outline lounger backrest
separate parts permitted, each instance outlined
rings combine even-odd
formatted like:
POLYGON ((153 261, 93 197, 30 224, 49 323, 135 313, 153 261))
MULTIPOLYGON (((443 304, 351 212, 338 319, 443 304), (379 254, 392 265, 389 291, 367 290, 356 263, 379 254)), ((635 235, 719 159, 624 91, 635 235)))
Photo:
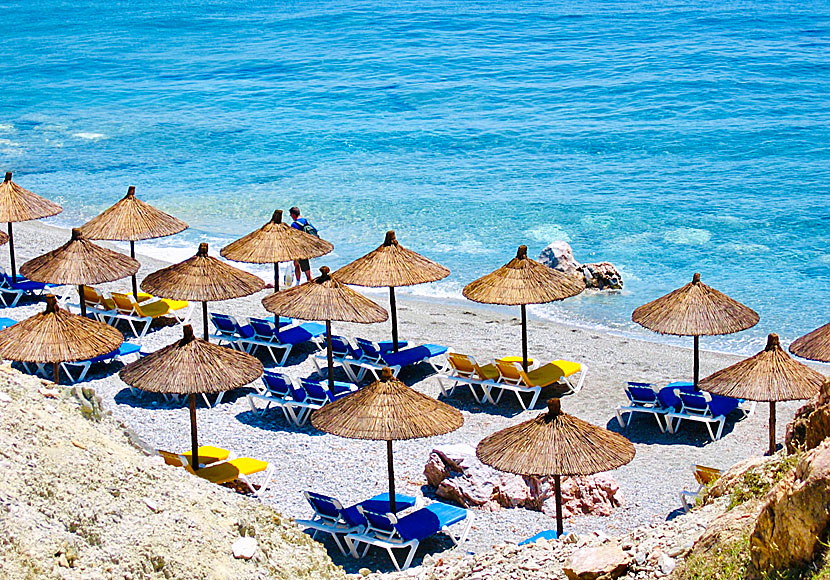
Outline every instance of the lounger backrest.
POLYGON ((269 321, 257 318, 249 318, 249 323, 255 335, 259 337, 268 338, 272 338, 274 335, 275 329, 269 321))
POLYGON ((702 485, 708 484, 718 479, 722 474, 721 470, 718 469, 700 465, 694 465, 695 470, 694 475, 697 482, 702 485))
POLYGON ((448 353, 448 360, 453 369, 457 371, 460 375, 468 376, 472 375, 476 370, 477 365, 472 357, 468 355, 457 353, 448 353))
POLYGON ((503 380, 507 382, 515 384, 527 379, 523 376, 524 372, 519 365, 519 363, 513 362, 501 361, 497 360, 495 363, 503 380))
POLYGON ((178 467, 187 467, 188 463, 185 457, 178 454, 162 450, 157 450, 157 454, 162 457, 167 465, 178 467))
POLYGON ((316 514, 328 520, 337 521, 341 518, 341 512, 343 508, 342 504, 336 499, 325 495, 305 490, 304 495, 316 514))
POLYGON ((211 321, 218 331, 224 334, 234 334, 236 331, 236 325, 234 320, 229 316, 217 313, 210 313, 211 321))
POLYGON ((333 395, 319 383, 308 379, 301 379, 300 381, 304 390, 310 398, 318 402, 333 401, 333 395))
POLYGON ((633 404, 653 404, 657 403, 657 394, 649 383, 628 382, 628 385, 626 389, 626 394, 633 404))
POLYGON ((350 356, 352 352, 351 346, 346 338, 341 336, 336 335, 332 335, 331 338, 332 350, 335 355, 340 356, 350 356))
POLYGON ((263 380, 268 391, 281 397, 292 395, 293 384, 289 378, 283 374, 270 371, 265 371, 263 375, 263 380))
POLYGON ((385 514, 381 514, 363 509, 363 506, 358 506, 359 511, 367 520, 369 529, 374 532, 384 535, 389 539, 401 539, 397 531, 396 526, 398 521, 396 515, 389 513, 385 514))
POLYGON ((85 285, 82 285, 83 298, 87 305, 94 306, 102 305, 103 303, 102 298, 96 289, 85 285))
POLYGON ((113 292, 111 296, 115 304, 117 309, 120 313, 127 314, 133 314, 136 310, 133 302, 127 295, 113 292))
POLYGON ((710 412, 709 407, 709 400, 701 393, 689 393, 678 390, 676 392, 683 404, 685 410, 704 414, 710 412))
POLYGON ((381 353, 378 345, 371 341, 364 339, 360 338, 356 338, 357 345, 367 357, 377 360, 381 358, 381 353))

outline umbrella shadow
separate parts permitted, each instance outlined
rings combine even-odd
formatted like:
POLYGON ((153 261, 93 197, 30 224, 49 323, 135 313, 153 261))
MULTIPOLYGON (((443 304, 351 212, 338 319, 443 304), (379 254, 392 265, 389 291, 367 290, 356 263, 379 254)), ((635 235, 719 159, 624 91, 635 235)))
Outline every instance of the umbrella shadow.
POLYGON ((313 436, 321 436, 326 434, 312 426, 309 419, 303 426, 298 426, 290 422, 283 416, 282 411, 277 408, 270 408, 269 410, 256 414, 252 411, 243 411, 237 414, 236 419, 241 423, 265 431, 273 432, 278 431, 289 433, 300 433, 313 436))
MULTIPOLYGON (((146 337, 150 334, 165 328, 178 325, 179 321, 172 317, 162 316, 152 320, 148 329, 144 336, 146 337)), ((120 319, 116 317, 109 324, 123 333, 121 334, 128 334, 138 339, 138 335, 134 333, 132 329, 125 319, 119 327, 117 324, 120 319)), ((140 326, 137 327, 140 331, 140 326)))
MULTIPOLYGON (((165 396, 160 394, 127 387, 116 393, 114 400, 118 404, 123 404, 134 408, 153 409, 170 409, 187 407, 187 396, 165 396)), ((250 392, 256 392, 252 387, 241 387, 224 393, 220 404, 233 403, 241 397, 245 396, 250 392)), ((208 408, 202 395, 196 395, 197 407, 208 408)), ((217 395, 207 394, 211 407, 216 407, 217 395)))
MULTIPOLYGON (((265 347, 261 346, 252 350, 251 354, 260 360, 265 368, 273 369, 277 369, 283 366, 292 366, 301 364, 311 356, 317 353, 320 350, 312 343, 303 343, 293 347, 290 354, 283 365, 278 365, 271 356, 265 347)), ((281 354, 278 350, 278 359, 281 354)))
MULTIPOLYGON (((635 416, 627 427, 621 427, 616 417, 611 418, 605 426, 609 430, 621 434, 634 443, 657 445, 683 445, 699 447, 703 447, 713 442, 705 424, 699 421, 683 420, 675 433, 661 432, 654 419, 646 414, 635 414, 640 416, 635 416)), ((742 418, 731 412, 727 417, 721 437, 722 440, 733 431, 736 424, 742 418)))

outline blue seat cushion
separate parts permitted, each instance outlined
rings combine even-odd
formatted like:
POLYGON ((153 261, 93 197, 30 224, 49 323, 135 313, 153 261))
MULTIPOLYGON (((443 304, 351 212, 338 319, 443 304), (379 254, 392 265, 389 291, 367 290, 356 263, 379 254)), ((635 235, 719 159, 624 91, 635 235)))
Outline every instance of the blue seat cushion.
MULTIPOLYGON (((343 519, 351 526, 365 526, 367 522, 357 509, 358 505, 362 507, 366 510, 376 513, 388 513, 390 509, 388 493, 383 493, 375 496, 369 499, 344 509, 342 512, 343 519)), ((396 512, 402 511, 415 505, 416 501, 415 497, 399 494, 395 494, 396 508, 396 512)))
POLYGON ((716 395, 712 395, 712 400, 708 403, 713 416, 725 415, 738 408, 740 403, 738 399, 716 395))
POLYGON ((464 520, 467 516, 467 510, 454 506, 442 503, 433 503, 406 516, 398 521, 396 528, 404 541, 415 540, 422 540, 438 532, 445 527, 464 520))
MULTIPOLYGON (((554 530, 544 530, 531 537, 522 541, 517 545, 524 545, 536 542, 540 539, 553 540, 558 539, 558 533, 554 530)), ((566 531, 563 536, 567 535, 566 531)))
POLYGON ((280 343, 295 345, 300 344, 309 340, 314 337, 325 333, 325 326, 318 323, 305 323, 279 332, 278 338, 280 343))
POLYGON ((448 351, 448 347, 439 345, 428 344, 412 347, 396 352, 384 353, 383 358, 386 363, 393 366, 404 366, 420 362, 445 353, 448 351))
POLYGON ((670 383, 659 391, 657 396, 660 403, 664 408, 674 407, 677 410, 679 410, 681 403, 680 399, 674 393, 674 389, 679 389, 683 392, 696 393, 693 383, 680 381, 670 383))
POLYGON ((125 342, 120 345, 118 349, 104 355, 100 355, 89 360, 89 362, 94 363, 110 360, 118 356, 122 356, 132 354, 140 351, 141 347, 142 346, 125 342))
MULTIPOLYGON (((393 341, 382 341, 377 343, 380 349, 381 353, 393 352, 394 348, 394 344, 393 341)), ((406 348, 408 345, 408 341, 404 340, 398 340, 398 345, 399 349, 406 348)))
POLYGON ((6 328, 15 324, 18 322, 14 320, 9 318, 4 317, 0 317, 0 329, 6 328))

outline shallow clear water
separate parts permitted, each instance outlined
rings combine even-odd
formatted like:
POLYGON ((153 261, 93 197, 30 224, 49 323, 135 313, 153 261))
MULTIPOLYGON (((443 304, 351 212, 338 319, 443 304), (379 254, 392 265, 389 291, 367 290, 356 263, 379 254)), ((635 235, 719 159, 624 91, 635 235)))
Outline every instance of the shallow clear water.
POLYGON ((386 229, 395 229, 404 244, 447 265, 454 273, 446 281, 413 291, 433 295, 457 295, 464 284, 510 260, 521 242, 535 255, 553 239, 568 239, 580 261, 610 260, 624 272, 626 291, 610 296, 586 295, 535 311, 560 319, 630 331, 635 307, 689 281, 696 270, 706 282, 757 309, 762 322, 750 331, 706 343, 736 350, 752 350, 770 330, 792 339, 828 321, 830 266, 830 147, 830 5, 825 2, 782 3, 544 2, 507 6, 497 2, 291 3, 215 1, 178 6, 169 2, 26 2, 2 2, 5 26, 0 52, 0 169, 13 170, 18 183, 62 203, 66 209, 56 223, 76 226, 119 199, 132 183, 141 197, 189 222, 192 230, 154 243, 166 257, 187 257, 202 238, 219 246, 263 224, 275 209, 298 205, 337 250, 314 264, 339 266, 379 245, 386 229))

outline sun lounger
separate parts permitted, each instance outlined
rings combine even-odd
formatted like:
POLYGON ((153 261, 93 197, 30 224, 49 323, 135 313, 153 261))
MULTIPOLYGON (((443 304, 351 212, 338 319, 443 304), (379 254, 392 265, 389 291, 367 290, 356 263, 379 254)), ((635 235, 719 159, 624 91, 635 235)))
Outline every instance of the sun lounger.
POLYGON ((238 344, 247 344, 246 351, 252 353, 259 347, 266 347, 277 366, 283 366, 287 360, 293 348, 298 345, 316 339, 325 334, 325 326, 318 323, 308 322, 290 327, 277 333, 271 324, 266 321, 261 321, 270 327, 270 336, 264 333, 268 332, 265 327, 256 323, 256 319, 251 319, 251 329, 256 324, 262 334, 256 335, 239 340, 238 344), (280 350, 281 356, 276 355, 280 350))
POLYGON ((44 291, 47 287, 51 288, 57 285, 30 281, 19 274, 14 281, 4 270, 0 269, 0 302, 7 307, 15 307, 22 296, 40 297, 44 295, 44 291))
POLYGON ((708 431, 713 440, 717 440, 721 437, 727 414, 739 407, 738 399, 713 395, 705 392, 685 392, 680 389, 676 389, 675 393, 682 403, 679 411, 670 411, 666 413, 667 426, 670 433, 676 433, 683 419, 705 423, 708 431), (717 425, 716 433, 712 431, 712 423, 717 425), (673 424, 676 418, 677 423, 673 424))
POLYGON ((115 302, 111 299, 105 298, 96 288, 88 286, 82 286, 82 300, 84 300, 88 313, 90 313, 101 322, 108 324, 117 313, 115 302))
POLYGON ((262 377, 266 389, 264 393, 249 394, 248 399, 254 414, 261 414, 273 406, 281 410, 286 420, 298 426, 304 425, 312 411, 351 392, 357 390, 357 385, 335 381, 335 393, 329 391, 325 382, 319 382, 301 378, 299 386, 295 385, 294 380, 286 375, 266 370, 262 377), (259 409, 256 405, 256 401, 265 401, 265 408, 259 409))
POLYGON ((687 512, 694 507, 694 501, 689 501, 697 498, 705 486, 712 483, 722 475, 722 471, 715 468, 698 465, 693 465, 695 479, 699 485, 696 491, 689 491, 684 489, 680 493, 680 501, 684 512, 687 512))
MULTIPOLYGON (((220 448, 212 446, 201 446, 197 449, 200 466, 207 466, 218 462, 227 460, 230 456, 230 451, 220 448)), ((185 467, 192 463, 192 451, 180 453, 174 453, 162 450, 156 450, 156 453, 162 457, 166 464, 178 467, 185 467)))
POLYGON ((645 413, 654 415, 661 432, 666 431, 661 418, 665 416, 673 407, 663 407, 658 397, 658 393, 654 391, 652 384, 639 382, 628 382, 625 388, 625 393, 629 400, 629 405, 619 405, 616 410, 616 416, 621 428, 627 428, 630 423, 631 419, 635 413, 645 413), (628 413, 628 419, 624 420, 624 413, 628 413))
POLYGON ((79 382, 84 380, 92 365, 98 363, 109 363, 118 358, 138 353, 141 349, 140 345, 125 342, 120 345, 118 349, 104 355, 100 355, 91 359, 82 361, 64 362, 60 364, 63 371, 72 383, 79 382), (80 372, 77 377, 73 376, 74 371, 80 372))
POLYGON ((127 321, 134 335, 140 339, 143 339, 153 320, 170 314, 180 323, 184 323, 189 317, 191 309, 187 301, 175 301, 164 299, 139 303, 135 301, 129 295, 118 293, 111 293, 112 300, 115 304, 116 313, 110 317, 110 324, 114 324, 118 319, 127 321), (184 316, 180 316, 176 310, 189 309, 184 316), (137 329, 135 323, 143 324, 140 334, 137 329))
POLYGON ((451 396, 457 386, 461 384, 468 386, 473 397, 479 404, 488 401, 492 402, 490 395, 490 388, 498 386, 497 381, 500 376, 498 369, 494 364, 481 365, 470 355, 450 352, 448 358, 449 372, 436 375, 440 387, 445 398, 451 396), (450 388, 445 388, 444 381, 451 382, 450 388), (480 395, 475 387, 479 387, 483 391, 480 395))
MULTIPOLYGON (((217 484, 225 484, 235 482, 241 483, 247 491, 256 497, 261 498, 267 489, 274 473, 274 466, 262 460, 246 457, 223 460, 217 460, 208 464, 203 462, 203 458, 199 447, 200 465, 207 465, 197 470, 193 469, 190 463, 190 453, 176 455, 168 452, 158 452, 165 458, 165 462, 171 465, 183 466, 192 474, 217 484), (262 472, 262 483, 258 485, 251 481, 251 476, 262 472)), ((227 450, 207 447, 205 459, 214 459, 227 450)))
POLYGON ((306 393, 310 395, 316 399, 324 396, 331 402, 339 399, 353 392, 358 390, 357 385, 347 382, 333 381, 333 392, 329 387, 328 381, 315 381, 308 379, 300 379, 301 384, 306 393))
POLYGON ((434 359, 447 353, 448 347, 440 345, 428 344, 408 347, 397 352, 386 351, 377 343, 360 338, 356 338, 356 342, 361 352, 361 357, 354 364, 366 369, 378 379, 380 370, 384 367, 390 367, 396 377, 402 367, 427 361, 438 374, 446 370, 444 364, 437 365, 434 359))
POLYGON ((497 360, 495 364, 500 373, 499 386, 500 391, 494 402, 498 403, 506 390, 513 391, 523 409, 529 409, 534 407, 543 388, 557 383, 567 385, 568 389, 563 395, 573 394, 582 388, 586 371, 583 365, 571 361, 557 360, 532 370, 525 372, 520 362, 507 362, 503 360, 497 360), (576 389, 566 379, 578 372, 582 373, 576 389), (527 406, 521 394, 529 393, 532 398, 527 406))
MULTIPOLYGON (((335 498, 317 493, 307 491, 303 494, 315 512, 311 520, 300 519, 295 521, 299 525, 312 530, 311 536, 315 539, 319 532, 330 534, 343 556, 352 551, 351 542, 341 543, 341 538, 347 534, 364 530, 367 524, 365 517, 358 511, 358 506, 371 511, 378 512, 388 511, 389 505, 389 493, 383 493, 347 508, 343 507, 340 501, 335 498)), ((396 508, 399 512, 414 506, 417 498, 396 493, 395 498, 396 508)))
MULTIPOLYGON (((361 365, 361 361, 378 363, 379 357, 372 358, 366 357, 361 349, 354 347, 346 337, 335 335, 331 336, 333 362, 341 365, 348 378, 355 383, 361 382, 368 369, 361 365)), ((325 351, 315 354, 313 361, 319 374, 325 376, 328 370, 327 361, 327 355, 325 351)), ((393 342, 376 342, 381 353, 393 352, 393 342)), ((399 349, 407 347, 408 341, 398 340, 399 349)))
POLYGON ((358 510, 367 520, 365 531, 348 533, 345 539, 352 544, 352 556, 363 557, 372 545, 385 549, 397 570, 407 569, 411 564, 419 544, 423 540, 442 531, 457 545, 465 541, 472 523, 473 515, 468 510, 442 503, 436 502, 398 519, 396 515, 388 513, 384 514, 370 511, 358 506, 358 510), (452 525, 467 520, 459 536, 454 535, 447 530, 452 525), (393 551, 398 548, 407 550, 404 565, 400 565, 393 551), (362 554, 358 555, 359 544, 366 544, 362 554))
POLYGON ((242 346, 241 342, 254 336, 253 329, 248 325, 241 325, 235 317, 229 315, 211 312, 210 319, 215 329, 215 333, 210 335, 210 338, 216 340, 220 345, 224 342, 233 349, 246 350, 246 347, 242 346))
MULTIPOLYGON (((550 540, 555 540, 559 538, 556 530, 544 530, 518 543, 519 546, 530 544, 534 543, 541 539, 550 540)), ((563 535, 563 537, 568 534, 566 531, 563 535)))
POLYGON ((17 321, 10 318, 2 317, 0 317, 0 329, 4 329, 17 323, 17 321))

